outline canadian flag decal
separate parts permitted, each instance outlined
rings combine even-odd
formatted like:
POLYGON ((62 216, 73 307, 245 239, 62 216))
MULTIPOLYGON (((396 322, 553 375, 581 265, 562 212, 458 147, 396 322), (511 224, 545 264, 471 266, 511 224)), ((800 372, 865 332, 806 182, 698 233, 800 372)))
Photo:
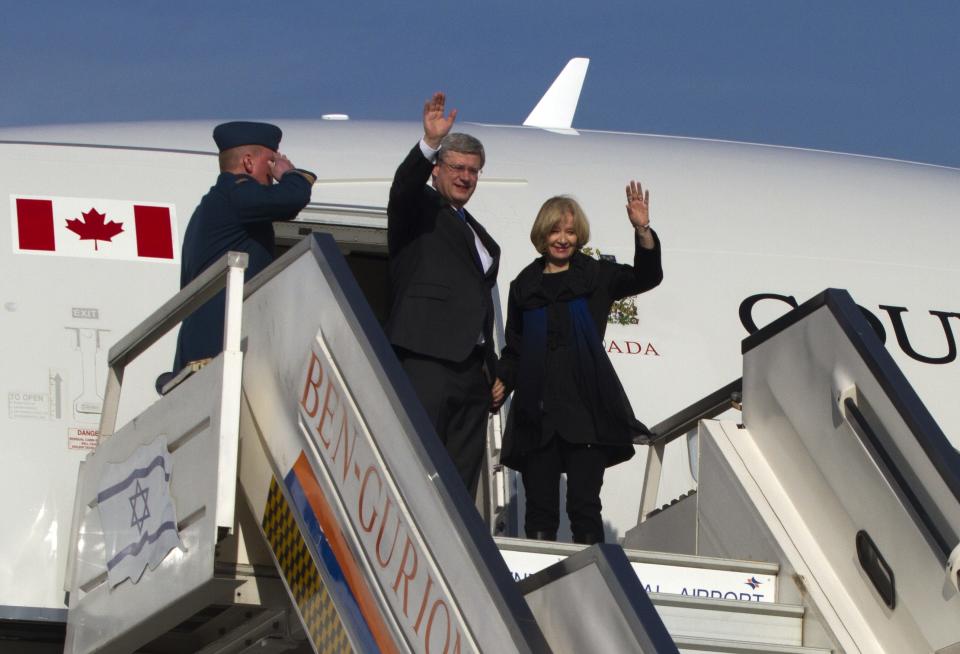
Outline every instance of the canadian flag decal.
POLYGON ((130 260, 152 260, 176 262, 179 252, 174 205, 168 204, 81 198, 11 196, 13 250, 20 253, 47 254, 76 257, 130 260))

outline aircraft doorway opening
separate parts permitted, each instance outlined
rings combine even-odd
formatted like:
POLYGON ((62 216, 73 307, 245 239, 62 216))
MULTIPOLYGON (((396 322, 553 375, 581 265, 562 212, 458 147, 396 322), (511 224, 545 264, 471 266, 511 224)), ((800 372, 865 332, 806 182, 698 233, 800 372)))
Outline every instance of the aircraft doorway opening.
MULTIPOLYGON (((315 232, 330 234, 338 244, 359 285, 381 326, 385 323, 389 310, 389 292, 386 208, 358 205, 310 203, 293 222, 274 223, 277 256, 281 255, 301 240, 315 232)), ((478 509, 493 533, 500 535, 517 535, 517 513, 509 501, 514 493, 515 481, 494 482, 494 476, 507 474, 498 466, 494 466, 500 446, 500 425, 497 419, 488 431, 488 445, 482 470, 482 482, 475 499, 478 509)), ((494 296, 495 323, 494 332, 495 346, 499 350, 503 340, 503 318, 495 291, 494 296)))
POLYGON ((334 237, 374 313, 381 325, 385 322, 389 308, 386 207, 311 203, 300 213, 294 222, 274 223, 277 256, 281 255, 302 239, 316 232, 329 234, 334 237))

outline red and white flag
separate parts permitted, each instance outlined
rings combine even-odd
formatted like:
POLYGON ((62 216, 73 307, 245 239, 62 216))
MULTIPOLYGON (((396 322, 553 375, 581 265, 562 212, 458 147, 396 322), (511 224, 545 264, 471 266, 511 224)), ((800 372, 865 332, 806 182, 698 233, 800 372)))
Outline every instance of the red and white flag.
POLYGON ((83 198, 24 196, 11 195, 12 237, 13 252, 75 257, 129 260, 150 260, 173 263, 179 260, 179 244, 176 231, 175 205, 169 204, 83 198))

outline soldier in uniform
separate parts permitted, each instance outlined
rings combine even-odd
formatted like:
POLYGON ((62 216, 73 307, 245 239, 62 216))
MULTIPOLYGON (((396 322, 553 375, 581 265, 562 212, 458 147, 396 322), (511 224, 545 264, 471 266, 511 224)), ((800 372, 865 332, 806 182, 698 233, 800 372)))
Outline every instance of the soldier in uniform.
MULTIPOLYGON (((212 133, 219 151, 220 174, 215 184, 203 198, 190 219, 183 242, 180 283, 182 288, 228 251, 246 252, 250 257, 245 276, 247 281, 266 267, 274 258, 274 238, 272 222, 293 219, 310 201, 312 186, 316 178, 314 174, 297 168, 278 150, 282 134, 278 127, 265 123, 236 121, 218 125, 212 133)), ((216 356, 222 350, 225 293, 221 292, 183 321, 178 339, 174 367, 175 374, 189 364, 216 356)))

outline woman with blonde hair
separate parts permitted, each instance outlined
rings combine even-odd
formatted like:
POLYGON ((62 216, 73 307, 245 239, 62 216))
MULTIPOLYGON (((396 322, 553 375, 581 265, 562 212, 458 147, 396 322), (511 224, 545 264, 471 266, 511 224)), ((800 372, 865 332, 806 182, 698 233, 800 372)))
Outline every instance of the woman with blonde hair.
POLYGON ((510 285, 505 346, 498 369, 498 382, 506 392, 515 392, 504 436, 500 462, 521 472, 526 498, 525 532, 528 538, 555 540, 559 523, 559 485, 562 472, 567 474, 567 510, 575 543, 604 542, 600 495, 605 468, 633 457, 633 440, 649 433, 636 419, 602 343, 610 309, 614 301, 655 288, 662 279, 660 240, 649 224, 649 194, 634 180, 626 187, 627 213, 634 235, 634 265, 592 259, 580 251, 590 238, 589 223, 580 205, 570 196, 552 197, 542 205, 531 230, 531 241, 541 256, 525 268, 510 285))

